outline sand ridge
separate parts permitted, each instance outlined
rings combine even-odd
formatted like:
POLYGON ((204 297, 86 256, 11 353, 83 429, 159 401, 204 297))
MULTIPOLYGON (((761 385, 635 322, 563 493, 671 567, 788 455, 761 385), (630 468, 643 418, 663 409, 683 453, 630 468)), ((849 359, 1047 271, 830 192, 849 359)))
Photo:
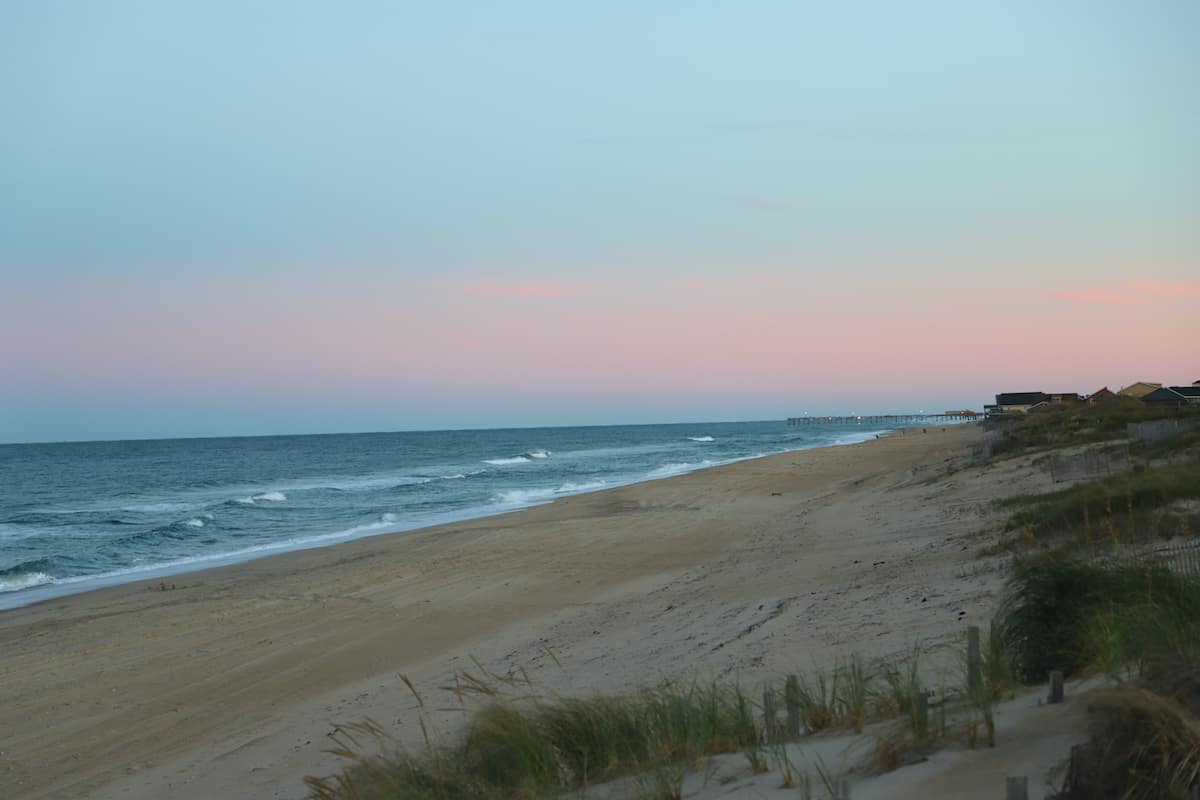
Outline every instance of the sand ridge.
POLYGON ((716 673, 751 680, 854 649, 875 655, 902 651, 917 638, 938 639, 988 615, 1001 578, 997 566, 977 559, 980 532, 989 522, 986 502, 1003 491, 990 478, 943 476, 946 467, 962 462, 980 433, 976 424, 892 436, 856 445, 787 453, 557 501, 519 512, 420 531, 378 537, 175 577, 159 592, 157 580, 106 589, 0 613, 0 778, 13 797, 301 798, 303 774, 328 772, 337 763, 323 753, 332 724, 370 716, 411 736, 414 702, 396 675, 404 671, 425 690, 441 685, 476 657, 494 671, 524 667, 546 691, 616 690, 666 677, 716 673))

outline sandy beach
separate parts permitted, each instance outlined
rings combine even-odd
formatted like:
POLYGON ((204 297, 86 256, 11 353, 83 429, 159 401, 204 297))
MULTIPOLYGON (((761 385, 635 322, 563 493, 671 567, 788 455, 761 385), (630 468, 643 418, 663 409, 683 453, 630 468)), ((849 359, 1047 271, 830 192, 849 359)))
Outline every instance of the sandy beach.
POLYGON ((431 694, 475 658, 495 673, 523 667, 546 692, 587 693, 696 674, 733 676, 749 681, 853 651, 879 656, 906 650, 915 640, 942 641, 989 617, 1002 579, 998 562, 977 555, 993 521, 987 501, 1012 490, 1012 477, 948 471, 967 457, 980 429, 975 424, 910 431, 856 445, 788 453, 561 500, 515 513, 409 533, 381 536, 167 579, 139 582, 0 613, 0 783, 11 798, 302 798, 304 775, 329 773, 337 762, 324 752, 332 725, 371 717, 405 737, 413 735, 414 700, 397 675, 402 672, 431 694))

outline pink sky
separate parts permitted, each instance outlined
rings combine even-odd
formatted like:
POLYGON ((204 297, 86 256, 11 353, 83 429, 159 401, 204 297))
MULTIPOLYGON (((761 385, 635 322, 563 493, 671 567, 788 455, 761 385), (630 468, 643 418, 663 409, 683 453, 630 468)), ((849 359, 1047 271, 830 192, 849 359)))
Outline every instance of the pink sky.
POLYGON ((567 282, 532 276, 485 275, 448 282, 380 276, 366 287, 321 278, 224 278, 81 283, 69 296, 48 285, 38 292, 0 300, 0 377, 6 384, 106 397, 145 392, 162 395, 294 397, 436 403, 438 397, 484 397, 502 420, 532 401, 572 403, 606 398, 636 409, 643 398, 650 419, 672 404, 712 397, 714 410, 737 401, 747 417, 809 412, 900 410, 918 405, 980 406, 999 390, 1090 391, 1146 379, 1174 383, 1200 379, 1197 316, 1200 284, 1145 279, 1052 288, 993 288, 986 283, 883 278, 863 285, 800 280, 780 271, 746 272, 744 279, 664 273, 656 277, 567 282), (47 307, 56 309, 54 324, 45 324, 47 307))

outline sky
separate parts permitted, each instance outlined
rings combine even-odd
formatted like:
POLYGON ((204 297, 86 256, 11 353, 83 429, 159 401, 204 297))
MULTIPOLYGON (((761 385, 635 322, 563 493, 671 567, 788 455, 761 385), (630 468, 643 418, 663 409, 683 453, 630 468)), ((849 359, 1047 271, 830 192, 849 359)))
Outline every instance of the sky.
POLYGON ((0 442, 717 420, 980 407, 999 391, 1091 391, 1145 380, 1189 384, 1200 376, 1200 4, 1187 0, 1055 2, 523 2, 54 2, 0 4, 0 442))

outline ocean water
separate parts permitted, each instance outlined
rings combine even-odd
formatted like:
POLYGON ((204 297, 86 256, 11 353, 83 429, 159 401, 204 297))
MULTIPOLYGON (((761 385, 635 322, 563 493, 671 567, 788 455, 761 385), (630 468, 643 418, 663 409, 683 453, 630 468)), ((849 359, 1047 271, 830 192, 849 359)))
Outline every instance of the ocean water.
POLYGON ((881 431, 859 425, 790 427, 782 422, 757 422, 619 426, 0 445, 0 608, 9 608, 64 594, 250 559, 273 553, 510 511, 569 495, 664 477, 767 454, 865 440, 881 431))

